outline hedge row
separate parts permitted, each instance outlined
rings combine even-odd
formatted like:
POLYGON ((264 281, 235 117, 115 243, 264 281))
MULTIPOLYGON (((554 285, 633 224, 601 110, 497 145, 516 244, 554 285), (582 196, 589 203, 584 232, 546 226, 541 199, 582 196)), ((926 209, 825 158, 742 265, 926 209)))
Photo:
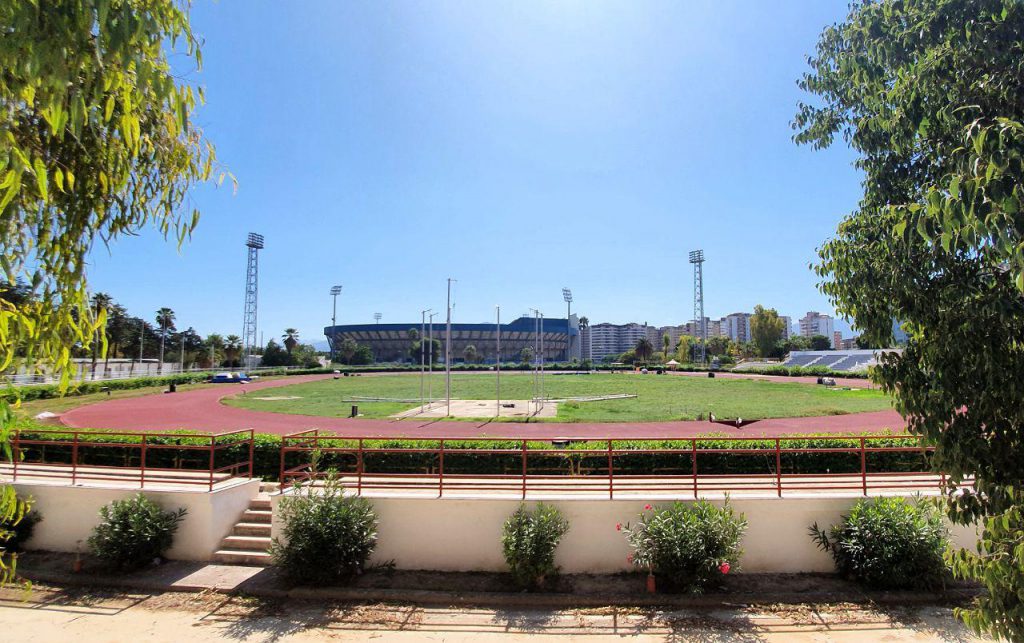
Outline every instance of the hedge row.
MULTIPOLYGON (((105 389, 113 390, 127 390, 158 386, 191 384, 205 382, 215 371, 206 372, 180 373, 163 376, 150 376, 126 379, 74 382, 63 394, 57 384, 33 385, 5 389, 0 392, 0 398, 12 403, 19 399, 25 401, 92 394, 101 392, 105 389)), ((259 376, 322 374, 331 373, 333 369, 319 368, 312 369, 274 370, 260 371, 259 376)))
MULTIPOLYGON (((516 475, 522 473, 521 440, 445 440, 444 470, 446 474, 497 474, 516 475), (515 452, 506 454, 474 453, 483 449, 507 449, 515 452)), ((714 439, 697 441, 699 474, 775 474, 775 440, 769 439, 738 442, 714 439), (754 453, 714 453, 709 451, 742 447, 754 453)), ((637 452, 614 456, 615 473, 626 475, 637 474, 690 475, 694 469, 690 442, 686 440, 641 441, 615 440, 613 449, 637 452)), ((438 448, 438 440, 375 439, 363 441, 363 449, 404 449, 398 453, 363 453, 365 473, 436 473, 440 465, 438 455, 415 450, 438 448)), ((571 442, 566 448, 570 453, 531 455, 528 459, 528 474, 607 476, 607 441, 571 442)), ((85 465, 139 467, 140 449, 112 446, 87 447, 90 442, 141 444, 140 435, 100 435, 79 438, 79 463, 85 465)), ((860 473, 860 453, 826 452, 781 454, 782 474, 860 473)), ((921 450, 867 454, 868 472, 915 472, 928 470, 928 458, 921 450)), ((147 451, 146 467, 181 469, 207 469, 209 461, 208 451, 162 448, 147 451)), ((273 434, 256 434, 254 444, 254 475, 273 481, 279 476, 281 437, 273 434)), ((25 445, 22 450, 26 462, 71 463, 71 446, 59 444, 25 445)), ((784 438, 782 448, 858 448, 858 439, 784 438)), ((356 454, 325 452, 321 454, 320 469, 334 468, 348 474, 356 471, 356 454)), ((248 444, 222 448, 216 452, 215 467, 225 466, 248 459, 248 444)), ((147 438, 147 444, 207 446, 211 439, 168 435, 147 438)), ((869 442, 870 446, 915 447, 920 443, 913 439, 892 437, 869 442)), ((356 449, 358 444, 355 439, 321 440, 320 448, 356 449)), ((72 437, 68 434, 34 434, 29 430, 20 433, 23 440, 55 441, 72 437)), ((285 463, 289 468, 308 463, 309 453, 288 453, 285 463)), ((528 441, 527 451, 552 450, 550 441, 528 441)), ((238 438, 229 437, 218 439, 220 445, 238 438)))

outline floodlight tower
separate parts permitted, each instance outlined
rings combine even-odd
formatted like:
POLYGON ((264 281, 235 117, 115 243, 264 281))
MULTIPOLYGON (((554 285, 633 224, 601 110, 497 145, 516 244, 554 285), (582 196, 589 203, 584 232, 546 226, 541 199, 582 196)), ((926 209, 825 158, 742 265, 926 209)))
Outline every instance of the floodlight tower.
POLYGON ((336 285, 331 287, 330 294, 333 298, 332 321, 332 334, 329 342, 331 350, 330 357, 332 365, 333 364, 335 355, 335 349, 336 337, 334 327, 336 327, 336 304, 338 295, 342 292, 342 285, 336 285))
POLYGON ((699 358, 699 361, 702 365, 706 360, 707 327, 704 312, 703 282, 702 271, 702 266, 705 260, 703 250, 697 250, 689 252, 689 262, 694 265, 694 314, 700 329, 700 340, 696 354, 699 358))
POLYGON ((377 324, 379 324, 382 317, 382 315, 380 312, 376 312, 375 314, 374 312, 374 318, 377 324))
POLYGON ((571 305, 573 298, 570 288, 563 287, 562 292, 564 301, 567 303, 567 335, 565 361, 568 362, 571 358, 571 345, 572 341, 571 334, 571 323, 570 319, 571 315, 571 305))
MULTIPOLYGON (((257 331, 258 259, 258 251, 264 248, 264 235, 249 232, 246 243, 248 253, 243 330, 243 353, 247 358, 251 356, 256 345, 257 331)), ((248 362, 243 366, 248 368, 248 362)))

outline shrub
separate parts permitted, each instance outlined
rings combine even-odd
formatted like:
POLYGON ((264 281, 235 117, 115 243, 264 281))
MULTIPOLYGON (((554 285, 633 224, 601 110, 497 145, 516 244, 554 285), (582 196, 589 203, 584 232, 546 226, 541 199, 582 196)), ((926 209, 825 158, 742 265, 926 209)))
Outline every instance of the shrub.
POLYGON ((336 474, 330 471, 321 489, 295 487, 295 495, 282 499, 280 506, 283 525, 284 542, 276 538, 271 548, 273 560, 290 580, 308 583, 327 584, 346 580, 361 572, 373 551, 377 540, 377 518, 370 502, 362 497, 344 495, 344 490, 336 474))
POLYGON ((860 499, 838 525, 832 526, 827 532, 814 525, 810 528, 811 535, 821 549, 832 554, 839 574, 873 588, 890 589, 926 589, 942 584, 948 573, 942 556, 948 545, 948 533, 936 503, 920 499, 910 502, 902 498, 886 498, 860 499))
POLYGON ((671 589, 699 592, 710 584, 720 582, 724 575, 735 569, 742 552, 740 541, 747 528, 746 517, 733 511, 727 501, 721 509, 703 499, 691 504, 676 502, 666 507, 646 505, 639 522, 634 525, 617 525, 616 529, 624 530, 628 543, 635 549, 629 560, 637 567, 654 574, 671 589))
POLYGON ((539 503, 532 512, 522 505, 507 519, 503 526, 502 542, 504 558, 517 585, 524 588, 538 588, 544 585, 546 578, 556 575, 558 570, 554 563, 555 551, 561 539, 569 529, 569 524, 556 507, 543 503, 539 503))
POLYGON ((100 509, 101 522, 96 526, 87 542, 94 555, 118 569, 135 569, 146 565, 161 557, 172 545, 174 534, 187 512, 183 507, 175 511, 164 511, 158 504, 140 493, 130 499, 116 500, 100 509))
POLYGON ((40 513, 34 510, 30 510, 25 513, 17 523, 12 525, 10 521, 0 520, 0 534, 7 534, 6 538, 0 537, 0 548, 10 552, 20 552, 24 543, 30 539, 34 531, 35 525, 42 520, 40 513))

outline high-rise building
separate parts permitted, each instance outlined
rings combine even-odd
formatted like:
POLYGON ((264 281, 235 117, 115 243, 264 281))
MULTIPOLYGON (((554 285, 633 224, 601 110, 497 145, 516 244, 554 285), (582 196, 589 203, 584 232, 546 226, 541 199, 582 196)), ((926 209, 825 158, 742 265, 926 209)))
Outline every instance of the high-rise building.
MULTIPOLYGON (((590 359, 597 361, 602 361, 606 355, 620 354, 634 348, 640 338, 648 338, 649 325, 636 323, 620 324, 601 323, 590 325, 586 341, 590 349, 590 359)), ((650 340, 656 351, 660 349, 660 337, 657 342, 650 340)))
POLYGON ((780 319, 784 322, 782 338, 784 340, 789 339, 792 335, 792 320, 790 316, 780 316, 780 319))
POLYGON ((809 337, 821 335, 831 340, 834 332, 834 319, 828 315, 824 315, 814 311, 808 311, 804 317, 799 320, 800 330, 800 334, 805 337, 809 337))
POLYGON ((749 313, 736 312, 726 316, 719 322, 722 334, 728 336, 733 342, 745 343, 751 341, 751 334, 750 321, 753 314, 749 313))

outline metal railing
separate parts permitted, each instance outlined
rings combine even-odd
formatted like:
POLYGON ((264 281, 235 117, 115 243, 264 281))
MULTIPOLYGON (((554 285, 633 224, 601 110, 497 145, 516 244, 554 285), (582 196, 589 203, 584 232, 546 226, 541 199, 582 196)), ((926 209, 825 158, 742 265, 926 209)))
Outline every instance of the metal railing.
POLYGON ((240 477, 253 478, 254 430, 249 429, 213 434, 204 433, 128 432, 76 430, 29 429, 13 433, 11 443, 11 458, 0 459, 0 473, 8 473, 12 481, 20 479, 69 481, 73 485, 82 482, 113 482, 136 484, 143 489, 149 484, 206 486, 211 492, 217 483, 240 477), (233 460, 223 463, 224 454, 230 448, 242 453, 233 460), (110 452, 96 453, 97 448, 122 450, 118 456, 111 456, 110 452), (109 464, 118 459, 120 464, 109 464), (169 463, 177 466, 161 466, 169 463))
POLYGON ((894 440, 914 439, 907 435, 865 436, 861 437, 807 436, 788 438, 724 437, 667 439, 662 438, 589 438, 577 449, 556 441, 549 448, 540 440, 401 438, 415 446, 384 447, 385 438, 347 438, 312 430, 282 436, 279 479, 283 485, 310 483, 324 477, 328 459, 345 487, 360 495, 368 491, 435 492, 439 498, 454 492, 513 494, 525 500, 528 494, 598 494, 609 499, 644 493, 698 498, 705 494, 746 492, 769 493, 781 497, 787 492, 853 492, 864 495, 879 492, 938 490, 945 484, 945 476, 929 470, 927 459, 933 447, 892 445, 894 440), (484 472, 466 471, 465 456, 492 458, 484 472), (840 472, 818 463, 818 471, 807 458, 834 456, 840 472), (630 448, 628 443, 647 440, 675 445, 668 448, 630 448), (758 459, 764 470, 751 473, 751 466, 738 466, 742 458, 758 459), (886 457, 901 459, 902 467, 876 462, 886 457), (628 465, 622 461, 647 456, 649 463, 628 465), (386 462, 390 456, 399 459, 397 464, 386 462), (822 446, 800 446, 809 441, 822 446))
MULTIPOLYGON (((165 377, 187 374, 213 374, 221 372, 244 372, 251 375, 257 375, 267 372, 277 372, 303 369, 303 366, 260 366, 247 369, 240 367, 191 367, 182 369, 176 364, 165 364, 165 368, 161 371, 151 364, 147 363, 137 370, 112 370, 100 372, 94 372, 87 368, 82 369, 71 377, 72 383, 113 381, 135 379, 165 377)), ((0 374, 0 384, 16 386, 27 386, 59 383, 61 376, 49 373, 0 374)))

